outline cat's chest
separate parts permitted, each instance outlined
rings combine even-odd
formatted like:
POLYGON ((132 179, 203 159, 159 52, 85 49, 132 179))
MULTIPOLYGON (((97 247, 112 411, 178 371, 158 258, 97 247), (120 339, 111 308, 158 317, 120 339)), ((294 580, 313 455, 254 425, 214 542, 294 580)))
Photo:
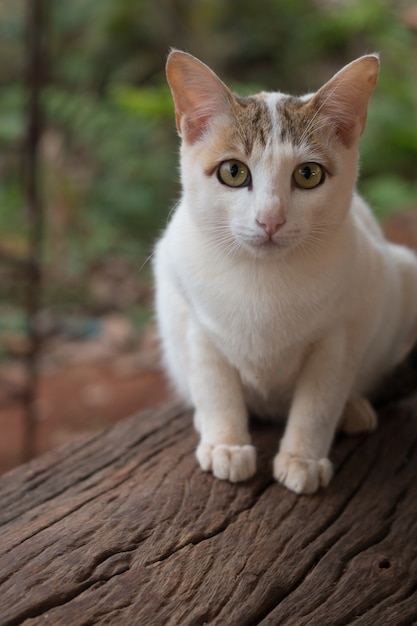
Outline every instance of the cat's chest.
MULTIPOLYGON (((265 281, 264 284, 248 282, 248 278, 235 277, 235 281, 226 286, 214 280, 208 289, 206 284, 195 308, 200 321, 226 359, 238 370, 244 387, 265 398, 269 398, 272 391, 278 392, 281 399, 283 393, 291 394, 314 335, 313 324, 306 333, 306 324, 300 326, 301 310, 296 313, 295 308, 302 308, 300 302, 295 301, 290 305, 288 295, 280 294, 280 281, 265 281)), ((278 407, 274 403, 274 411, 278 407)), ((264 405, 263 412, 268 408, 264 405)))
POLYGON ((252 268, 243 265, 226 268, 224 266, 212 267, 209 274, 200 267, 194 265, 193 271, 188 275, 188 297, 200 322, 221 349, 227 351, 229 357, 234 363, 245 364, 250 368, 252 363, 258 367, 261 363, 270 364, 273 368, 280 367, 283 359, 290 365, 291 352, 297 351, 298 345, 313 336, 317 327, 321 324, 319 316, 314 320, 314 311, 317 306, 317 298, 312 298, 301 284, 296 285, 278 272, 269 272, 262 268, 252 268))

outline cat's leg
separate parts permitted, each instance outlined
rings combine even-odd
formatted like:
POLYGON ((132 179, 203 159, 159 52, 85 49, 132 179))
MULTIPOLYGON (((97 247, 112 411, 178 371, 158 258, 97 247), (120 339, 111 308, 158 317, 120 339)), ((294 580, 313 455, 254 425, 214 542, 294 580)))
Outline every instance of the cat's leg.
POLYGON ((187 338, 188 351, 187 360, 187 369, 188 381, 195 410, 194 422, 200 434, 200 442, 195 453, 203 471, 211 471, 218 478, 237 482, 247 480, 256 472, 256 452, 250 441, 248 426, 248 417, 239 376, 237 372, 226 360, 210 339, 196 322, 191 322, 187 338))
POLYGON ((256 457, 255 448, 250 445, 250 438, 248 430, 248 419, 239 377, 237 371, 227 362, 196 320, 188 304, 172 279, 171 270, 167 261, 168 257, 164 248, 165 240, 161 240, 158 245, 154 262, 157 276, 156 305, 163 358, 166 369, 179 395, 187 404, 195 407, 194 424, 200 435, 200 442, 197 451, 197 458, 203 470, 212 471, 215 476, 235 482, 249 479, 256 471, 256 457))
POLYGON ((345 356, 346 341, 342 333, 331 333, 314 348, 301 371, 296 387, 286 429, 280 445, 280 449, 274 460, 274 477, 289 489, 299 493, 312 493, 322 486, 327 486, 332 476, 332 465, 327 457, 339 421, 350 391, 354 375, 351 365, 348 365, 345 356))
POLYGON ((378 420, 377 415, 370 403, 366 398, 358 396, 352 396, 346 404, 338 429, 344 433, 352 435, 373 431, 377 428, 378 420))

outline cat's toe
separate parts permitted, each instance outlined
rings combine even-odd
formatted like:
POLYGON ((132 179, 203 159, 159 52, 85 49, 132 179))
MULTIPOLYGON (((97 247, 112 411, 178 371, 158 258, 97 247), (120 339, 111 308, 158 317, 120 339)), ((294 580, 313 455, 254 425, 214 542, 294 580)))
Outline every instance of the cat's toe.
POLYGON ((347 402, 340 425, 340 429, 343 433, 354 435, 375 430, 377 426, 378 420, 376 413, 369 401, 362 397, 353 397, 347 402))
POLYGON ((197 448, 196 452, 196 456, 200 466, 203 471, 207 472, 212 469, 212 452, 213 446, 209 444, 204 443, 200 443, 197 448))
POLYGON ((246 480, 255 474, 256 468, 256 452, 254 447, 250 445, 240 446, 218 445, 213 450, 213 464, 212 469, 215 476, 221 479, 228 480, 232 482, 238 482, 246 480))
POLYGON ((320 487, 324 487, 328 485, 331 479, 333 472, 331 462, 326 458, 316 460, 312 459, 306 459, 281 452, 276 455, 274 462, 274 475, 275 479, 291 490, 297 493, 314 493, 320 487))
POLYGON ((232 482, 239 482, 247 480, 255 474, 256 468, 256 451, 254 447, 250 445, 238 446, 240 445, 227 445, 225 444, 213 445, 202 443, 197 448, 196 456, 203 471, 212 471, 213 475, 218 478, 224 480, 228 480, 232 482))

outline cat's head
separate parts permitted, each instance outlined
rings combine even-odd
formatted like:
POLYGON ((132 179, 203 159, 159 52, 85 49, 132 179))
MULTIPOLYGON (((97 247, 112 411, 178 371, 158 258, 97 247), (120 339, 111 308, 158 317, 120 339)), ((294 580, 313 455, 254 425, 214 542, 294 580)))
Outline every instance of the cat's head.
POLYGON ((365 126, 368 102, 377 79, 379 63, 376 55, 364 56, 346 66, 317 92, 300 98, 278 93, 263 93, 245 98, 236 97, 207 66, 187 53, 172 50, 167 62, 167 77, 174 99, 178 132, 182 138, 181 167, 184 200, 193 217, 219 251, 229 253, 250 252, 258 256, 286 252, 295 248, 321 244, 327 233, 335 229, 343 220, 349 207, 357 179, 358 143, 365 126))

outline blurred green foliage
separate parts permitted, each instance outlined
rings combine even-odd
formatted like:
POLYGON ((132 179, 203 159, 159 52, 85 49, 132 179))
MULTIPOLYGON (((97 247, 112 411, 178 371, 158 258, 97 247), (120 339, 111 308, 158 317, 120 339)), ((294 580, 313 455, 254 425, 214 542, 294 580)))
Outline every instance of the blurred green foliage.
MULTIPOLYGON (((381 215, 417 202, 417 74, 416 61, 417 37, 405 23, 402 10, 412 3, 383 0, 326 1, 322 0, 158 0, 74 0, 70 2, 50 1, 47 38, 50 52, 47 88, 43 94, 46 119, 46 131, 43 146, 43 179, 46 214, 45 257, 50 280, 61 283, 85 273, 92 264, 110 253, 129 258, 141 268, 179 193, 177 167, 177 140, 170 94, 164 78, 165 59, 170 46, 185 49, 207 62, 230 84, 247 92, 247 86, 300 93, 316 89, 344 64, 367 51, 380 51, 383 70, 369 112, 368 125, 362 144, 361 188, 381 215)), ((25 249, 25 218, 21 184, 21 155, 25 126, 24 70, 25 66, 25 0, 3 0, 0 9, 0 147, 0 244, 19 252, 25 249)))

